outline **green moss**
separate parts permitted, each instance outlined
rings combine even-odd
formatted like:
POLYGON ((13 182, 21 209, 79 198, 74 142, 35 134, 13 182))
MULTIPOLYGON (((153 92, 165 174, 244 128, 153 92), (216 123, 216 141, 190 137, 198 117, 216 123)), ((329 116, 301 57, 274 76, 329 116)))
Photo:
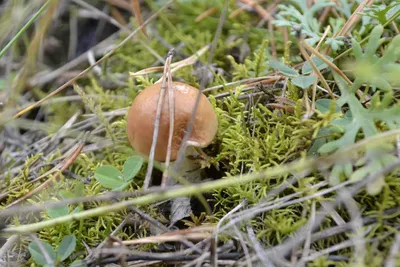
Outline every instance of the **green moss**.
MULTIPOLYGON (((160 38, 147 38, 141 35, 124 45, 103 67, 101 78, 93 75, 79 81, 80 89, 77 90, 84 101, 71 103, 67 101, 44 105, 44 111, 53 125, 63 125, 74 113, 93 114, 99 119, 92 128, 103 126, 108 134, 100 133, 100 137, 109 136, 114 142, 113 146, 80 154, 69 169, 75 176, 88 180, 84 187, 84 196, 95 196, 107 191, 93 177, 97 167, 105 164, 112 165, 121 170, 126 159, 134 153, 127 142, 125 116, 117 116, 110 120, 103 113, 128 107, 140 91, 160 78, 160 73, 127 79, 127 84, 113 89, 105 89, 102 82, 108 79, 115 79, 114 74, 127 74, 153 66, 163 65, 150 50, 164 58, 169 49, 162 42, 177 48, 174 61, 188 57, 212 41, 220 13, 213 15, 198 23, 194 19, 210 7, 221 7, 222 1, 213 0, 201 1, 179 1, 170 11, 161 15, 153 29, 160 38)), ((291 112, 275 108, 268 104, 275 103, 282 92, 275 93, 268 87, 263 88, 267 93, 261 96, 242 91, 245 86, 211 91, 207 94, 218 115, 219 127, 217 135, 212 145, 206 149, 210 157, 205 165, 210 165, 217 170, 222 179, 244 173, 262 171, 269 167, 291 162, 306 157, 320 130, 341 115, 333 112, 323 114, 318 111, 309 119, 303 119, 305 112, 300 90, 288 81, 285 97, 294 102, 291 112), (229 91, 230 95, 223 98, 216 97, 217 93, 229 91)), ((270 70, 267 63, 271 58, 270 36, 268 30, 250 26, 258 24, 258 17, 243 11, 238 17, 226 21, 214 56, 215 67, 223 69, 208 86, 266 75, 270 70), (250 52, 242 63, 234 54, 244 44, 248 45, 250 52)), ((335 199, 335 192, 318 198, 265 212, 247 221, 255 231, 257 238, 267 246, 279 245, 306 223, 311 213, 313 201, 320 207, 320 202, 335 199)), ((284 176, 214 191, 210 197, 214 209, 212 215, 199 214, 184 222, 189 226, 200 225, 205 222, 216 222, 224 216, 245 199, 249 207, 259 204, 270 191, 285 183, 292 176, 284 176)), ((377 238, 396 231, 392 224, 399 223, 398 214, 386 215, 385 211, 400 206, 400 189, 399 172, 386 175, 382 192, 373 197, 363 190, 354 196, 362 215, 378 219, 366 238, 377 238)), ((128 215, 126 211, 41 230, 38 237, 56 247, 66 234, 75 234, 78 240, 76 251, 86 252, 84 243, 94 248, 106 238, 128 215)), ((2 205, 3 207, 30 192, 41 183, 27 184, 33 175, 31 169, 37 159, 43 159, 41 153, 27 158, 24 169, 13 179, 6 182, 7 188, 13 188, 2 205)), ((62 174, 58 181, 29 200, 33 204, 61 198, 57 192, 64 191, 74 192, 78 186, 78 180, 62 174)), ((303 198, 316 192, 310 187, 326 179, 323 173, 313 172, 302 178, 296 183, 287 187, 276 199, 299 192, 303 198)), ((382 266, 393 241, 392 236, 380 244, 379 250, 368 242, 365 262, 373 266, 382 266)), ((141 224, 125 227, 116 234, 122 240, 145 237, 150 234, 150 225, 135 217, 141 224)), ((290 65, 300 60, 293 50, 290 42, 284 43, 281 33, 275 33, 276 49, 280 58, 290 65)), ((198 69, 196 65, 186 67, 174 73, 173 78, 197 86, 201 77, 194 74, 198 69)), ((339 234, 313 243, 311 249, 322 250, 348 240, 349 234, 339 234)), ((311 262, 308 266, 349 266, 346 260, 332 260, 323 256, 311 262)), ((127 190, 132 191, 140 189, 146 170, 144 166, 127 190)), ((168 223, 155 207, 144 207, 145 211, 156 219, 168 223)), ((105 205, 112 202, 91 202, 80 206, 85 210, 105 205)), ((328 216, 321 226, 321 230, 336 226, 335 220, 328 216)), ((340 256, 352 257, 354 250, 349 248, 336 252, 340 256)), ((340 206, 337 211, 342 218, 348 221, 350 217, 345 208, 340 206)), ((45 158, 44 163, 50 163, 63 154, 57 150, 52 156, 45 158)), ((48 166, 36 170, 35 175, 42 175, 52 167, 48 166)), ((17 225, 24 223, 14 216, 9 222, 17 225)), ((28 221, 40 220, 33 214, 27 214, 28 221)), ((156 245, 145 245, 137 249, 145 251, 156 245)), ((200 58, 203 65, 207 59, 207 53, 200 58)), ((47 219, 48 215, 43 211, 39 219, 47 219)), ((45 94, 37 89, 36 95, 42 98, 45 94)), ((385 131, 388 125, 382 124, 378 128, 385 131)), ((231 3, 229 11, 235 10, 236 6, 231 3)), ((225 241, 231 237, 222 236, 220 240, 225 241)), ((70 212, 78 206, 70 205, 70 212)), ((28 245, 26 240, 21 245, 28 245)), ((319 91, 317 97, 322 96, 319 91)))

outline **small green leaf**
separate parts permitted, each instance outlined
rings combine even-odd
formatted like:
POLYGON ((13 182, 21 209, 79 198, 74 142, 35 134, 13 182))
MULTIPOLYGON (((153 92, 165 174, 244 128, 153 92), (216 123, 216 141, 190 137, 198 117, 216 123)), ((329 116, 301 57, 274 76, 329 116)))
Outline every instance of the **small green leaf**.
POLYGON ((76 239, 75 235, 68 235, 64 237, 58 247, 57 252, 57 258, 59 258, 61 262, 68 258, 75 249, 76 245, 76 239))
MULTIPOLYGON (((40 249, 38 244, 36 241, 32 241, 29 246, 28 249, 35 263, 39 264, 40 265, 46 265, 47 263, 47 261, 43 254, 41 249, 40 249)), ((51 245, 44 241, 39 241, 44 249, 47 253, 51 260, 55 261, 56 259, 56 255, 51 245)))
POLYGON ((82 211, 81 207, 79 206, 77 206, 72 212, 71 214, 80 213, 78 212, 82 211))
POLYGON ((82 182, 77 182, 75 186, 74 193, 76 197, 80 197, 86 195, 84 194, 85 192, 84 183, 82 182))
POLYGON ((134 155, 126 160, 123 166, 123 174, 125 181, 129 181, 135 177, 142 167, 143 161, 142 157, 138 156, 139 155, 134 155))
MULTIPOLYGON (((316 106, 316 109, 320 111, 320 112, 324 114, 328 112, 329 112, 330 108, 332 104, 332 100, 330 99, 320 99, 315 102, 316 106)), ((335 111, 338 113, 340 113, 340 108, 336 103, 335 107, 335 111)))
POLYGON ((317 135, 317 137, 312 144, 312 145, 307 152, 307 155, 312 156, 317 154, 320 147, 326 143, 330 140, 329 136, 333 134, 334 132, 335 131, 331 128, 333 127, 325 127, 320 129, 317 135))
POLYGON ((378 25, 374 27, 370 35, 370 37, 365 49, 365 55, 368 57, 373 57, 376 51, 380 45, 380 37, 383 33, 384 29, 382 25, 378 25))
POLYGON ((56 218, 68 215, 69 213, 69 209, 68 205, 60 207, 54 208, 52 208, 47 210, 47 215, 51 218, 53 219, 56 218))
POLYGON ((130 183, 131 182, 127 182, 117 187, 112 189, 112 191, 121 191, 125 189, 130 183))
POLYGON ((316 78, 315 76, 300 76, 293 79, 292 78, 292 83, 297 86, 303 89, 307 89, 309 87, 315 82, 316 78))
POLYGON ((268 65, 274 69, 275 71, 279 71, 284 75, 290 77, 295 77, 299 75, 299 73, 294 69, 281 62, 273 60, 272 60, 268 62, 268 65))
POLYGON ((78 259, 74 260, 71 264, 70 267, 83 267, 87 265, 83 263, 85 262, 84 261, 80 259, 78 259))
POLYGON ((122 185, 123 183, 122 175, 120 171, 116 168, 112 166, 108 165, 104 165, 97 168, 95 173, 95 177, 98 182, 103 186, 107 188, 113 189, 118 187, 122 185))
MULTIPOLYGON (((317 68, 318 70, 322 70, 328 67, 328 65, 323 61, 319 58, 317 57, 313 57, 312 60, 314 64, 317 68)), ((304 63, 302 69, 302 73, 303 75, 308 74, 310 74, 313 70, 309 61, 308 61, 304 63)), ((333 60, 333 59, 327 56, 325 56, 331 63, 333 60)))
POLYGON ((344 127, 352 123, 353 119, 351 112, 352 111, 347 111, 344 116, 343 118, 339 118, 332 121, 331 123, 335 125, 337 125, 341 127, 344 127))
POLYGON ((59 194, 61 197, 61 198, 65 199, 69 199, 74 197, 74 194, 70 191, 65 190, 61 190, 59 193, 59 194))

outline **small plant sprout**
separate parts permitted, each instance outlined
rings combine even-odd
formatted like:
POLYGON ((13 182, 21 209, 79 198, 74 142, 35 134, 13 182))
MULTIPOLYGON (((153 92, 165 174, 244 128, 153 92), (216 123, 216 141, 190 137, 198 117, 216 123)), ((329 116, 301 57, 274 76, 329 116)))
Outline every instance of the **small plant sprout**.
POLYGON ((72 254, 75 249, 76 245, 76 237, 73 233, 72 235, 68 235, 63 238, 61 242, 58 246, 56 251, 54 251, 51 245, 45 241, 37 239, 31 242, 28 248, 34 262, 40 266, 44 266, 48 267, 53 266, 58 266, 58 264, 64 261, 72 254))
POLYGON ((134 155, 127 159, 124 163, 122 173, 115 167, 110 165, 104 165, 97 168, 95 174, 96 179, 101 185, 114 191, 120 191, 126 188, 130 184, 131 180, 135 177, 142 167, 143 161, 142 157, 138 156, 139 155, 134 155))

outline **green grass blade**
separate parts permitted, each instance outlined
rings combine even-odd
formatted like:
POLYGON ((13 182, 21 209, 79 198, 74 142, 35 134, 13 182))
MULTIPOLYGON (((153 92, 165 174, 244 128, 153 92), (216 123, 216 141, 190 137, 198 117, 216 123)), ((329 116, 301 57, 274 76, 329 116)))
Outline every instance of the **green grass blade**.
POLYGON ((53 0, 48 0, 32 17, 18 32, 7 44, 0 52, 0 58, 4 55, 7 50, 17 41, 20 37, 36 20, 46 9, 53 0))

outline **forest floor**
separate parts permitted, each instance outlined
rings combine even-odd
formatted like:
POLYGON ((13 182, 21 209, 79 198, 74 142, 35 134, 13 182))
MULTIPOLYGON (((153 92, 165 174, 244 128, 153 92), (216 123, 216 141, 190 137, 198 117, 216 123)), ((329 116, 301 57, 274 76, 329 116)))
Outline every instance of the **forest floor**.
MULTIPOLYGON (((276 266, 382 266, 389 267, 400 266, 400 37, 400 2, 379 0, 106 0, 100 1, 10 0, 0 3, 0 205, 1 231, 0 266, 276 266), (172 100, 170 81, 181 82, 194 87, 210 104, 218 122, 218 128, 212 142, 201 149, 181 146, 176 159, 157 161, 152 154, 143 154, 127 139, 129 107, 139 94, 158 82, 165 88, 165 104, 172 100)), ((192 108, 187 100, 181 100, 192 112, 180 131, 184 140, 199 128, 192 120, 205 109, 198 101, 192 108)), ((163 129, 162 123, 147 134, 149 147, 154 133, 164 136, 159 141, 166 144, 170 133, 157 133, 163 129)), ((176 107, 175 117, 164 123, 180 123, 176 107)), ((213 124, 212 115, 203 118, 205 125, 213 124)), ((143 116, 142 122, 158 123, 143 116)))

